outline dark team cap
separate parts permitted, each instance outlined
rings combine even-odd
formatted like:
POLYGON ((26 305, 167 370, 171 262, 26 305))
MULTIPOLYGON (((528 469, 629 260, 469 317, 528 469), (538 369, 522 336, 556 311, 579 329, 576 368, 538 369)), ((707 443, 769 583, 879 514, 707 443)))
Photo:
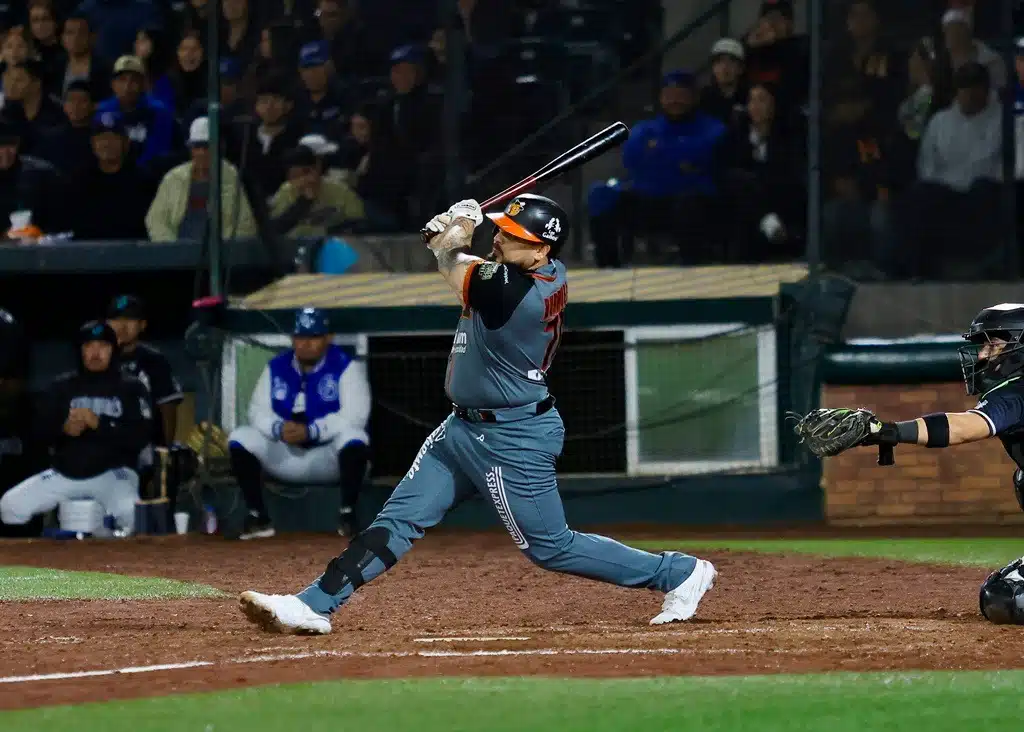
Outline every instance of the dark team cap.
POLYGON ((138 298, 132 295, 121 295, 114 298, 107 307, 107 317, 112 319, 121 318, 140 320, 145 319, 145 310, 143 302, 138 298))

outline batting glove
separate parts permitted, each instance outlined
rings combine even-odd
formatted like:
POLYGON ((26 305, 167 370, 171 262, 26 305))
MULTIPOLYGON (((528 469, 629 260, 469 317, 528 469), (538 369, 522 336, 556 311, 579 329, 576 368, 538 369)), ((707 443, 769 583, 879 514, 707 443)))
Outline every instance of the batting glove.
POLYGON ((428 222, 424 228, 433 234, 442 234, 451 222, 453 217, 446 213, 447 214, 440 214, 434 217, 428 222))
POLYGON ((471 220, 476 227, 483 223, 483 212, 478 202, 473 199, 461 200, 455 204, 447 211, 447 215, 453 218, 465 218, 471 220))

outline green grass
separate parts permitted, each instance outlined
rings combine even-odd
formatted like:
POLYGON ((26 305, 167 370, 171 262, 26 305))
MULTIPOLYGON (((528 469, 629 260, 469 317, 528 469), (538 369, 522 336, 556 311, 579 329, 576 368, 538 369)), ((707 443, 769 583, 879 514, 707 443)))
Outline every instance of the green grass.
POLYGON ((732 677, 675 677, 611 680, 555 680, 539 678, 352 681, 256 688, 201 695, 186 695, 70 707, 53 707, 0 714, 4 732, 73 729, 79 732, 193 730, 198 732, 294 730, 308 732, 366 729, 423 732, 569 730, 646 732, 651 730, 792 732, 819 730, 830 732, 900 731, 957 732, 979 728, 984 721, 1002 724, 1019 718, 1024 709, 1024 672, 828 674, 820 675, 732 677))
POLYGON ((161 578, 143 577, 133 577, 106 573, 69 571, 17 566, 0 567, 0 601, 54 599, 152 599, 218 597, 222 595, 221 591, 209 586, 161 578))
POLYGON ((735 551, 812 554, 828 557, 871 557, 923 563, 954 564, 986 567, 998 569, 1024 553, 1024 539, 1000 538, 965 538, 833 539, 694 539, 690 541, 667 540, 628 542, 636 547, 657 550, 676 548, 689 552, 720 549, 735 551))

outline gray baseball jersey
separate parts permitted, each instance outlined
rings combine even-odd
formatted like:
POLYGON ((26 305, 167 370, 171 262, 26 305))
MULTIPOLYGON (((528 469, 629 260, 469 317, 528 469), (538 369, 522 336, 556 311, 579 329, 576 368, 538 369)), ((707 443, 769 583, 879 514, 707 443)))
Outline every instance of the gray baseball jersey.
POLYGON ((566 267, 560 261, 554 260, 536 270, 527 271, 511 265, 488 261, 473 265, 467 273, 463 289, 464 308, 455 335, 445 379, 446 393, 452 402, 462 407, 478 409, 499 409, 536 403, 549 396, 545 375, 555 355, 563 330, 563 314, 567 301, 566 267))

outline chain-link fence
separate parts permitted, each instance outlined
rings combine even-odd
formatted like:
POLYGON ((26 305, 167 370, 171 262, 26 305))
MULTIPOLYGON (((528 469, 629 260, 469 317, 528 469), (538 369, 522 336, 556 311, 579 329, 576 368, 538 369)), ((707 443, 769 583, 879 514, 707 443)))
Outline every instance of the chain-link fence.
POLYGON ((827 268, 861 279, 1016 279, 1020 273, 1016 221, 1015 100, 1022 98, 1016 68, 1012 12, 1017 0, 884 0, 849 0, 845 2, 820 2, 820 23, 812 22, 808 31, 821 33, 820 71, 821 259, 827 268))

